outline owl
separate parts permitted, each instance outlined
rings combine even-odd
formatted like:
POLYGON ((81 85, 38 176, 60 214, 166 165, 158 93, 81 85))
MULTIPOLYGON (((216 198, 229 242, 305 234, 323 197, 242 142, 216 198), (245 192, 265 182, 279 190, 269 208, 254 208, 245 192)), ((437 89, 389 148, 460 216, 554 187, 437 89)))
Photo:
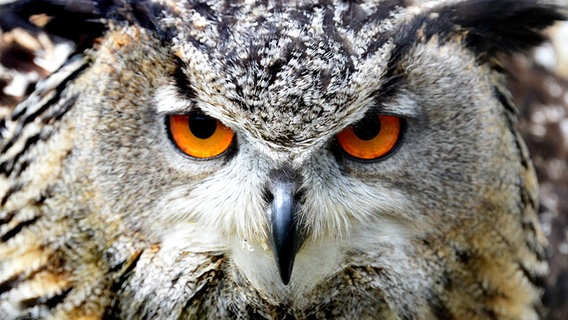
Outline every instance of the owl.
POLYGON ((5 2, 0 8, 0 27, 12 45, 1 47, 2 68, 0 78, 4 92, 18 90, 25 99, 3 98, 0 116, 0 319, 540 319, 546 312, 541 300, 547 268, 546 238, 537 220, 537 182, 527 150, 516 128, 517 112, 504 83, 503 61, 542 42, 542 30, 565 17, 566 9, 560 3, 526 0, 370 0, 352 1, 330 0, 264 1, 164 0, 37 0, 5 2), (45 64, 48 56, 62 60, 51 69, 45 64), (31 48, 44 56, 30 55, 31 48))

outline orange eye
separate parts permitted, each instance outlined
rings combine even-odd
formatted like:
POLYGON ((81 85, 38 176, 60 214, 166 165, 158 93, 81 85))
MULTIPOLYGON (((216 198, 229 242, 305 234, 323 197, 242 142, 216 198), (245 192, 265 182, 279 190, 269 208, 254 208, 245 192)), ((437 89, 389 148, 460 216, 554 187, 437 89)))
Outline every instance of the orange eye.
POLYGON ((173 115, 169 116, 169 129, 171 137, 174 142, 179 149, 189 156, 196 158, 211 158, 219 155, 226 151, 231 145, 234 135, 233 131, 219 121, 204 114, 195 113, 188 115, 173 115))
POLYGON ((353 157, 365 160, 374 160, 386 155, 395 147, 401 132, 401 122, 400 118, 394 116, 380 115, 376 117, 368 117, 356 124, 348 127, 342 131, 337 136, 338 142, 345 152, 353 157))

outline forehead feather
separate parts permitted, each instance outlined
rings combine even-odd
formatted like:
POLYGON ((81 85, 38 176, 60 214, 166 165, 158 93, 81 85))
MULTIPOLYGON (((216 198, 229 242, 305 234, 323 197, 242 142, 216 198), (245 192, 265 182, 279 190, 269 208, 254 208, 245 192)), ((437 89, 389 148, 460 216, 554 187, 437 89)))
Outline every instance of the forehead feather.
MULTIPOLYGON (((362 115, 371 102, 373 93, 380 87, 380 78, 386 71, 389 53, 392 46, 391 35, 382 36, 394 27, 396 16, 385 17, 369 6, 340 3, 280 2, 253 4, 247 2, 230 4, 199 2, 177 3, 175 11, 185 23, 178 31, 174 43, 175 50, 187 66, 185 71, 198 97, 204 99, 211 105, 221 105, 225 114, 232 118, 242 117, 239 122, 250 128, 264 139, 283 144, 309 144, 332 131, 339 129, 362 115)), ((388 1, 383 4, 388 13, 396 2, 388 1)))
POLYGON ((564 17, 557 6, 532 0, 504 0, 498 1, 452 0, 425 1, 413 0, 342 1, 338 0, 288 1, 180 1, 160 0, 165 16, 161 27, 172 30, 174 51, 188 67, 183 69, 197 96, 212 106, 219 106, 217 112, 243 125, 262 139, 284 144, 309 143, 313 140, 340 129, 361 116, 384 92, 392 92, 398 83, 392 79, 404 79, 404 61, 416 44, 427 42, 434 38, 441 45, 448 41, 456 42, 476 56, 478 64, 491 63, 498 54, 522 51, 539 43, 543 39, 539 30, 564 17))

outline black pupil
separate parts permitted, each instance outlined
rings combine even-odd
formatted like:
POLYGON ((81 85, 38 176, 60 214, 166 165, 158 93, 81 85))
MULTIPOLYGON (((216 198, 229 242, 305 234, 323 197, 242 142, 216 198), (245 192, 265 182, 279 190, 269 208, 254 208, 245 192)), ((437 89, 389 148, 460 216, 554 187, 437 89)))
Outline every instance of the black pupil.
POLYGON ((353 126, 354 133, 359 139, 367 141, 372 139, 376 137, 379 133, 381 129, 381 124, 379 119, 376 115, 371 117, 367 117, 362 120, 353 126))
POLYGON ((189 127, 191 131, 197 138, 204 139, 210 138, 214 134, 216 130, 217 124, 216 120, 206 115, 200 114, 195 114, 190 116, 189 123, 189 127))

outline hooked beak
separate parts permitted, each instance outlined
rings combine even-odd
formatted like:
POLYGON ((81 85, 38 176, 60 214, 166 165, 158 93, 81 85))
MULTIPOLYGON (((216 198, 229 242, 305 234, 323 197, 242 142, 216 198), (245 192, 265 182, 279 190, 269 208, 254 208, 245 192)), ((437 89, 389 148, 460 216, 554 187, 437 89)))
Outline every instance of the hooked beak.
POLYGON ((271 212, 271 223, 272 249, 281 278, 285 286, 289 283, 293 267, 296 254, 301 244, 301 238, 298 228, 296 215, 298 208, 295 197, 297 185, 293 182, 282 179, 277 179, 270 188, 273 198, 270 208, 271 212))

